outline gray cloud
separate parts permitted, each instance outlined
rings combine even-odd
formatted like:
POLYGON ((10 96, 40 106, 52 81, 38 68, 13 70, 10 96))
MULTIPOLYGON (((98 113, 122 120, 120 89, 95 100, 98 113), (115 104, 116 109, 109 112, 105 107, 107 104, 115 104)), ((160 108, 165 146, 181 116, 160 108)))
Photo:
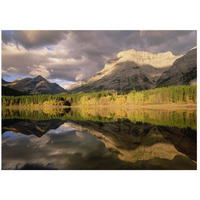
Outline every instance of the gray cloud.
POLYGON ((46 45, 52 45, 56 44, 66 37, 66 35, 69 33, 66 31, 37 31, 33 30, 35 31, 11 31, 13 32, 6 31, 2 31, 2 41, 7 44, 7 43, 12 42, 16 43, 17 45, 19 44, 23 46, 27 49, 36 48, 38 48, 42 47, 46 45))
POLYGON ((167 51, 172 51, 173 54, 177 54, 178 55, 186 53, 191 48, 196 45, 197 41, 196 31, 141 31, 141 39, 142 37, 144 41, 145 40, 146 45, 145 43, 146 48, 155 53, 167 51))
POLYGON ((2 73, 2 77, 5 78, 5 77, 9 77, 11 76, 5 73, 2 73))
POLYGON ((38 66, 43 66, 49 73, 47 78, 54 79, 58 79, 74 81, 78 79, 86 80, 101 70, 107 61, 115 57, 118 52, 129 49, 148 51, 155 53, 170 51, 174 54, 177 55, 183 54, 190 50, 192 47, 197 45, 197 40, 196 31, 2 31, 2 38, 3 42, 2 47, 2 68, 5 72, 9 69, 16 69, 8 72, 21 75, 30 76, 31 70, 33 75, 34 68, 38 69, 38 66), (51 46, 49 50, 45 47, 51 46))

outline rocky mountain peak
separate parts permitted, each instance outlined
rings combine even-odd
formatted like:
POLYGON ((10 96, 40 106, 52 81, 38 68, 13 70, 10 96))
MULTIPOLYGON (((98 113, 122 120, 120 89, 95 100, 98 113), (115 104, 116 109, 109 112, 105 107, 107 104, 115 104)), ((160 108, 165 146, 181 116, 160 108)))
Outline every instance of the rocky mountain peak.
MULTIPOLYGON (((172 66, 173 62, 177 59, 181 57, 182 57, 182 55, 178 56, 173 55, 171 51, 155 54, 150 52, 142 51, 135 51, 134 49, 130 49, 130 50, 123 51, 118 53, 117 56, 117 61, 118 63, 123 62, 134 62, 138 65, 141 66, 150 65, 156 68, 164 68, 172 66)), ((113 64, 113 63, 114 62, 110 63, 113 64)))
POLYGON ((11 82, 4 85, 6 86, 16 90, 27 93, 28 94, 55 94, 65 92, 65 90, 57 84, 55 83, 51 83, 43 77, 40 75, 34 78, 27 78, 13 82, 11 82))
POLYGON ((33 79, 36 81, 47 81, 43 76, 39 75, 33 79))
POLYGON ((103 69, 94 76, 85 82, 72 85, 68 90, 74 92, 90 92, 106 90, 112 90, 119 91, 128 92, 132 90, 140 90, 149 89, 162 86, 168 85, 187 84, 196 77, 196 53, 194 49, 186 54, 177 56, 169 51, 161 53, 156 54, 149 52, 141 51, 137 51, 133 49, 128 50, 124 51, 118 53, 116 58, 112 59, 106 63, 103 69), (170 79, 170 84, 167 80, 170 79), (176 75, 179 73, 180 77, 176 75), (171 80, 172 76, 174 80, 171 80))

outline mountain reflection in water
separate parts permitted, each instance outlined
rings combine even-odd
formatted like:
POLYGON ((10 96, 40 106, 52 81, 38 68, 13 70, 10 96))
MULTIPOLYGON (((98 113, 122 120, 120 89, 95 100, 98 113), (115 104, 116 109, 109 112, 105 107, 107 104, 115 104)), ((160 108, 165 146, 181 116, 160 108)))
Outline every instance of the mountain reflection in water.
POLYGON ((170 110, 172 111, 148 110, 96 109, 79 109, 70 109, 16 110, 3 109, 2 112, 2 169, 196 169, 197 151, 196 116, 196 110, 170 110))

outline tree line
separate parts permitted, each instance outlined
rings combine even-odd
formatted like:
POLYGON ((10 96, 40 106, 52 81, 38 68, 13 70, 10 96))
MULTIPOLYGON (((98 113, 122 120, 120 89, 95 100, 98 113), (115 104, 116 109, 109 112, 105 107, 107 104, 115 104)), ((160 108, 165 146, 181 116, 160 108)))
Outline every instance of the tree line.
POLYGON ((112 91, 107 91, 88 93, 76 93, 72 94, 68 93, 64 93, 53 95, 36 95, 14 96, 2 96, 2 107, 11 106, 86 106, 109 105, 132 105, 155 104, 197 104, 197 85, 181 85, 179 86, 174 86, 159 88, 140 91, 136 91, 134 90, 127 94, 119 93, 112 91))

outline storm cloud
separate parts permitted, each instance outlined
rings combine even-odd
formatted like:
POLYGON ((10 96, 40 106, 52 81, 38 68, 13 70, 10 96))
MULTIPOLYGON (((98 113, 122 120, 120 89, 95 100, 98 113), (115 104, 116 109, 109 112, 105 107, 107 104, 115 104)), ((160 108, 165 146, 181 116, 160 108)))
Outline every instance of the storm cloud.
POLYGON ((45 45, 50 45, 57 44, 60 40, 65 39, 65 38, 68 33, 67 31, 37 31, 33 30, 35 31, 2 31, 2 39, 5 44, 6 42, 6 44, 11 42, 16 44, 17 45, 21 45, 25 47, 27 49, 39 48, 44 46, 45 45))
POLYGON ((53 80, 77 81, 86 80, 101 70, 106 62, 113 58, 115 58, 117 53, 124 50, 133 49, 140 51, 149 51, 155 53, 170 51, 176 55, 184 54, 197 44, 197 35, 196 31, 173 31, 167 30, 169 31, 2 31, 2 71, 6 72, 10 74, 22 75, 27 77, 36 75, 39 73, 43 74, 47 78, 53 80))

